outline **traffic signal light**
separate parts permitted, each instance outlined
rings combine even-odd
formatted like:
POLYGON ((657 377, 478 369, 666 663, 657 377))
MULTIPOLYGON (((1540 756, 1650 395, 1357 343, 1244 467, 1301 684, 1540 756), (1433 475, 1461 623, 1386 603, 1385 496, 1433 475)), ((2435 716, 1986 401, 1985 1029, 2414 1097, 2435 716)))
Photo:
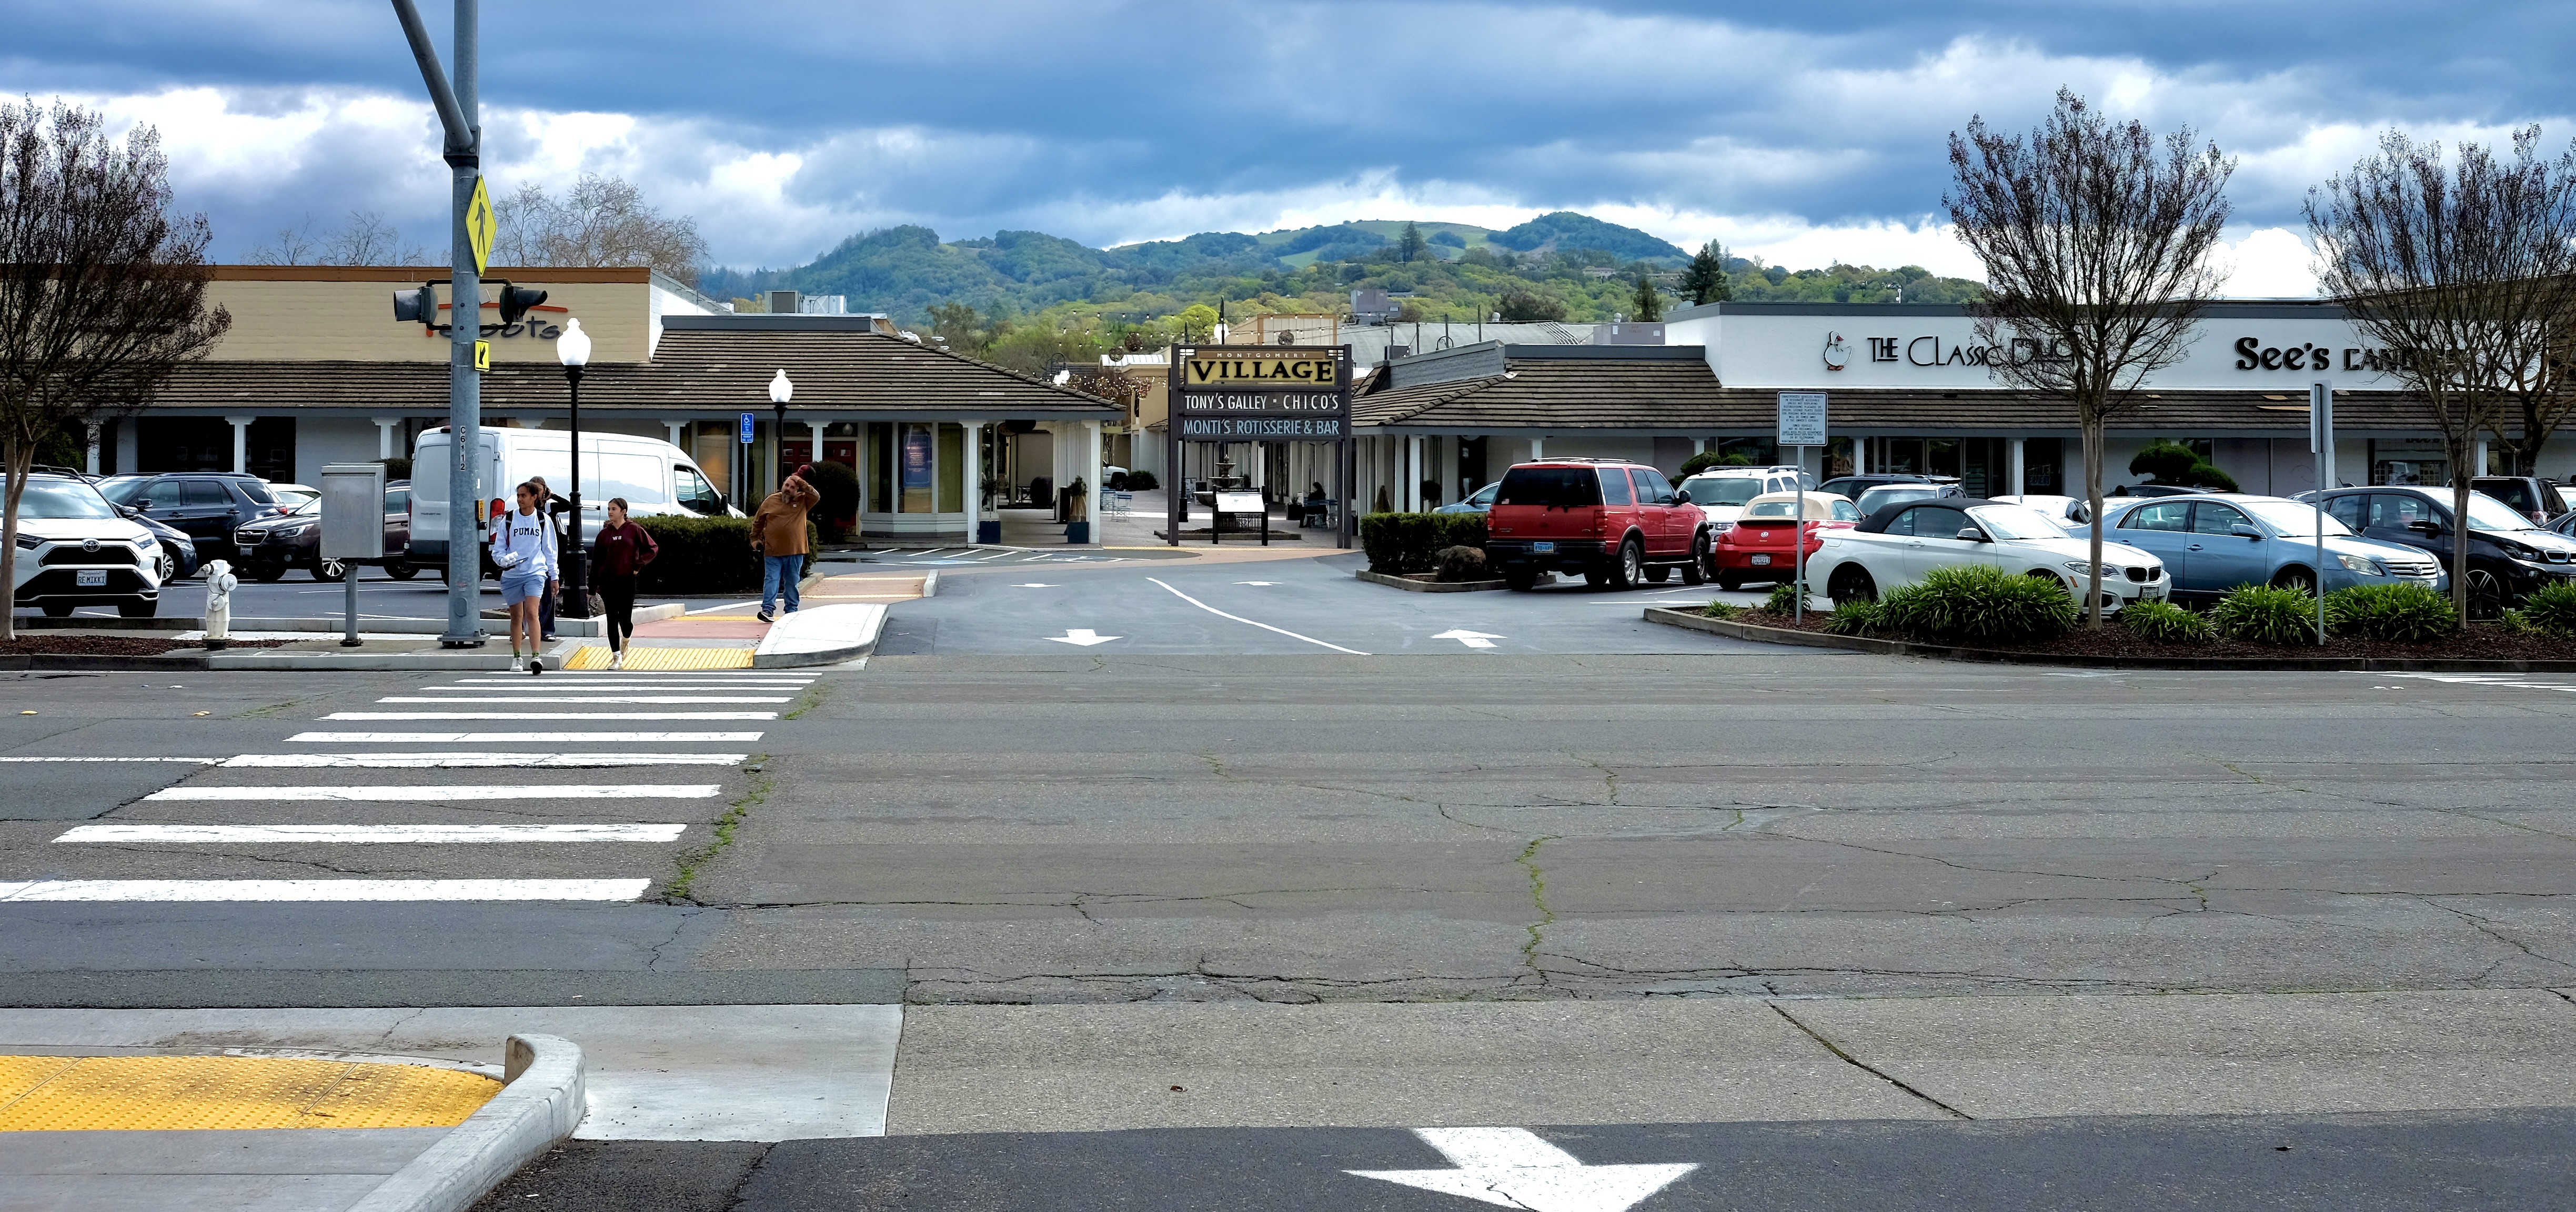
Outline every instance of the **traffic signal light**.
POLYGON ((519 322, 529 310, 545 302, 548 296, 548 291, 518 287, 505 282, 501 283, 498 300, 501 324, 505 327, 519 322))
POLYGON ((432 287, 425 286, 419 289, 393 291, 394 318, 399 322, 434 323, 433 310, 435 306, 432 287))

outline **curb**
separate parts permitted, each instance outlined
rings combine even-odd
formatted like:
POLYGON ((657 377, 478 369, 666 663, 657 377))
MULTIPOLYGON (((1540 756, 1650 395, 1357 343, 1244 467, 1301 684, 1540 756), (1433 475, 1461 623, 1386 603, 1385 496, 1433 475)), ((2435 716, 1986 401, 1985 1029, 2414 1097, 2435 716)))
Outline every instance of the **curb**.
POLYGON ((936 595, 940 572, 938 569, 932 569, 924 574, 921 598, 928 598, 936 595))
POLYGON ((1420 581, 1363 569, 1354 573, 1358 580, 1411 592, 1424 593, 1440 593, 1494 591, 1506 589, 1506 582, 1498 579, 1481 581, 1449 583, 1420 581))
POLYGON ((207 653, 202 650, 182 655, 131 656, 67 654, 21 654, 0 656, 0 672, 40 671, 201 671, 210 668, 207 653))
POLYGON ((2216 671, 2352 672, 2576 673, 2576 660, 2493 660, 2342 657, 2338 658, 2175 658, 2042 654, 1933 645, 1905 641, 1804 632, 1722 620, 1662 607, 1647 607, 1645 621, 1759 642, 1970 662, 2068 667, 2216 671))
POLYGON ((350 1208, 350 1212, 465 1212, 511 1175, 572 1133, 586 1110, 585 1060, 578 1046, 550 1035, 511 1035, 506 1044, 505 1088, 484 1106, 350 1208))
POLYGON ((831 604, 780 616, 754 650, 753 669, 781 669, 836 664, 872 654, 881 635, 889 607, 873 604, 831 604))

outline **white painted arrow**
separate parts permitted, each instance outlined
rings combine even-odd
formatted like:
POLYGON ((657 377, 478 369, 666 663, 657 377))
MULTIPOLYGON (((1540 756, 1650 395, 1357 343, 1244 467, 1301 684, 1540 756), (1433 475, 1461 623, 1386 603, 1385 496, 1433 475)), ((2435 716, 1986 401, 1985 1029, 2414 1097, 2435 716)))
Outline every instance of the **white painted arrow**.
POLYGON ((1065 636, 1057 637, 1043 637, 1055 642, 1060 642, 1080 646, 1090 646, 1112 641, 1124 637, 1099 635, 1093 629, 1069 629, 1065 636))
POLYGON ((1045 583, 1021 583, 1011 587, 1026 588, 1045 588, 1058 587, 1057 585, 1045 583))
POLYGON ((1274 586, 1279 583, 1266 581, 1245 581, 1235 583, 1240 585, 1265 587, 1274 586))
POLYGON ((1434 639, 1456 639, 1469 648, 1484 649, 1496 647, 1492 641, 1502 638, 1502 636, 1459 629, 1455 629, 1430 637, 1434 639))
POLYGON ((1587 1165, 1524 1128, 1415 1128, 1416 1134, 1447 1158, 1457 1169, 1376 1171, 1351 1170, 1346 1173, 1532 1212, 1624 1212, 1696 1168, 1696 1163, 1587 1165))

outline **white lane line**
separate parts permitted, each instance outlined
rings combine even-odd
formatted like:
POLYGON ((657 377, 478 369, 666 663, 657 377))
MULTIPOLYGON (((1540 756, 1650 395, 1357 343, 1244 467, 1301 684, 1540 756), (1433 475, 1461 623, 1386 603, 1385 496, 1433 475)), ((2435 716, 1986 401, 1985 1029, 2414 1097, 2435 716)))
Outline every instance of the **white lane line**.
POLYGON ((793 701, 793 696, 749 697, 660 695, 607 696, 388 696, 375 700, 380 703, 524 703, 679 704, 702 703, 785 703, 793 701))
POLYGON ((327 786, 220 786, 167 788, 144 797, 149 801, 316 802, 490 801, 529 799, 567 799, 712 798, 720 792, 718 784, 665 784, 593 785, 532 783, 507 785, 327 786))
POLYGON ((717 721, 775 721, 779 713, 771 711, 582 712, 350 712, 334 712, 318 718, 319 722, 357 722, 499 720, 527 722, 608 720, 615 721, 717 721))
POLYGON ((1192 605, 1218 616, 1257 627, 1298 640, 1351 655, 1367 655, 1371 654, 1322 641, 1267 624, 1225 612, 1212 607, 1156 578, 1146 578, 1192 605))
POLYGON ((686 753, 660 754, 504 753, 468 752, 462 753, 280 754, 239 754, 220 763, 229 768, 309 769, 317 768, 436 769, 507 768, 570 769, 672 765, 728 765, 741 762, 749 755, 738 753, 686 753))
POLYGON ((57 843, 88 844, 143 842, 155 843, 444 844, 482 844, 516 842, 667 842, 677 840, 686 828, 684 824, 645 823, 641 824, 408 825, 247 825, 103 824, 78 826, 53 840, 57 843))
MULTIPOLYGON (((589 683, 568 687, 558 684, 547 688, 559 690, 573 690, 583 693, 604 692, 779 692, 804 689, 803 684, 756 683, 674 685, 658 683, 589 683)), ((416 687, 420 691, 440 694, 445 697, 471 693, 493 694, 498 688, 494 686, 432 686, 416 687)), ((531 684, 524 677, 515 684, 524 688, 531 684)))
POLYGON ((161 763, 214 764, 224 760, 217 758, 180 757, 92 757, 70 756, 0 756, 0 762, 13 763, 161 763))
MULTIPOLYGON (((329 732, 309 731, 287 738, 287 743, 360 744, 460 744, 487 743, 534 744, 587 743, 648 744, 671 743, 750 743, 759 741, 765 733, 757 731, 614 731, 498 732, 329 732)), ((198 759, 210 763, 221 759, 198 759)))
POLYGON ((0 882, 0 903, 44 901, 125 902, 564 901, 633 901, 651 884, 647 878, 618 879, 224 880, 52 880, 0 882))

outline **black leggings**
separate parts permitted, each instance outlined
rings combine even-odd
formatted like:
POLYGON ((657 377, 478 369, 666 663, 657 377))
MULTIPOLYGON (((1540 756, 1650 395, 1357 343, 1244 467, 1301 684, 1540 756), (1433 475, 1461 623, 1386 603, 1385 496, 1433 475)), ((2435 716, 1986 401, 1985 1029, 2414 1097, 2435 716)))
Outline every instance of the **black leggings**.
POLYGON ((636 593, 637 577, 630 575, 600 575, 596 586, 606 610, 606 629, 612 650, 623 651, 634 630, 632 618, 636 593))

